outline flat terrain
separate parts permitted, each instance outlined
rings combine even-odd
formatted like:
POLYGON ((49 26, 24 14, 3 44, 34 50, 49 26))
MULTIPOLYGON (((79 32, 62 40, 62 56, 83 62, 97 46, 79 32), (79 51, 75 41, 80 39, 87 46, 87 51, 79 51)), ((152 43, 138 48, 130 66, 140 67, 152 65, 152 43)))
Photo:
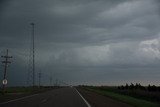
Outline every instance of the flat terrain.
MULTIPOLYGON (((144 98, 140 96, 136 96, 134 97, 129 95, 131 94, 126 95, 126 92, 125 95, 119 92, 113 87, 108 87, 104 88, 100 87, 96 87, 90 86, 92 87, 79 87, 79 89, 80 89, 85 92, 86 92, 85 96, 86 95, 88 94, 86 93, 91 93, 92 96, 95 92, 95 94, 97 93, 97 95, 95 95, 96 96, 101 95, 107 97, 105 98, 110 98, 116 100, 120 102, 122 102, 126 103, 135 107, 160 107, 160 103, 159 102, 155 102, 151 100, 144 100, 146 99, 150 99, 147 97, 152 96, 149 98, 154 97, 153 94, 148 96, 146 93, 146 98, 142 99, 144 98)), ((138 90, 133 90, 131 92, 133 93, 138 90)), ((90 97, 93 98, 94 96, 90 97)), ((116 102, 115 104, 117 104, 116 102)))
POLYGON ((7 101, 9 102, 0 103, 0 107, 132 107, 129 105, 112 99, 95 93, 90 91, 85 90, 80 88, 77 88, 77 91, 75 88, 69 87, 64 87, 66 88, 61 88, 52 90, 47 92, 35 94, 25 97, 23 97, 18 99, 7 101))
POLYGON ((25 98, 24 99, 14 100, 10 102, 6 103, 2 103, 1 102, 0 107, 87 107, 86 103, 83 100, 78 93, 74 88, 72 88, 68 87, 70 88, 66 88, 54 89, 54 90, 43 93, 36 94, 25 98))
POLYGON ((92 106, 93 107, 132 107, 132 106, 122 102, 114 100, 108 97, 98 94, 94 92, 85 90, 81 88, 78 88, 78 90, 83 96, 92 106))

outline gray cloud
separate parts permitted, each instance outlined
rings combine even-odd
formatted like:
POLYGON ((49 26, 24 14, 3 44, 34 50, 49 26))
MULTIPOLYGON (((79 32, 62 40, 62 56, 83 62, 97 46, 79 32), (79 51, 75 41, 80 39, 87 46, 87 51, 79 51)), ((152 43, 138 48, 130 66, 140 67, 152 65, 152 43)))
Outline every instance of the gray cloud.
POLYGON ((25 84, 25 80, 20 81, 19 76, 26 78, 27 71, 26 67, 29 54, 30 41, 31 37, 31 28, 30 23, 35 21, 36 49, 36 68, 37 72, 41 70, 44 76, 44 84, 46 84, 49 76, 52 73, 54 79, 58 78, 73 84, 108 84, 112 85, 128 82, 134 82, 135 79, 145 84, 150 83, 146 81, 149 79, 156 84, 160 61, 159 40, 160 33, 159 31, 160 27, 159 16, 159 0, 90 0, 46 0, 48 1, 40 0, 13 0, 6 2, 1 0, 0 11, 1 16, 0 19, 0 46, 1 54, 4 54, 4 51, 7 47, 15 58, 12 60, 15 62, 10 69, 13 73, 8 74, 9 78, 12 82, 11 84, 21 85, 25 84))

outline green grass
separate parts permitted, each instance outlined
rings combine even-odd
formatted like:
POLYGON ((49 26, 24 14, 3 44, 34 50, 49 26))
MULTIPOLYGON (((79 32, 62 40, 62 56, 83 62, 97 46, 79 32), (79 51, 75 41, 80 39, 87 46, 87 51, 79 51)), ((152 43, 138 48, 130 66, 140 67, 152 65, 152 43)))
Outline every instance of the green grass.
POLYGON ((10 87, 12 88, 7 88, 6 91, 8 93, 22 93, 31 92, 32 90, 32 88, 31 87, 25 88, 27 87, 10 87))
MULTIPOLYGON (((52 89, 48 87, 40 87, 42 88, 34 87, 35 88, 31 87, 6 87, 5 92, 5 94, 18 93, 24 94, 25 92, 25 94, 30 93, 36 93, 46 91, 52 89)), ((2 95, 2 90, 0 90, 0 95, 2 95)))
POLYGON ((152 102, 147 101, 142 99, 139 99, 125 95, 118 94, 110 91, 106 91, 105 89, 105 91, 103 90, 97 89, 99 88, 95 88, 91 87, 93 88, 88 87, 85 89, 96 92, 102 95, 107 96, 112 98, 126 103, 134 106, 135 107, 160 107, 160 104, 159 104, 152 102))

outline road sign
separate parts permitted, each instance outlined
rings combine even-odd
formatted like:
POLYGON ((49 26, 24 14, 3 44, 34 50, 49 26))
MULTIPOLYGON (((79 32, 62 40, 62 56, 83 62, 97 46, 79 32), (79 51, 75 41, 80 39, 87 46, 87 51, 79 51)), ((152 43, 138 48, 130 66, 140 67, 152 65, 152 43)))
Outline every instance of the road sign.
POLYGON ((3 85, 6 85, 7 83, 7 79, 5 79, 2 81, 3 85))

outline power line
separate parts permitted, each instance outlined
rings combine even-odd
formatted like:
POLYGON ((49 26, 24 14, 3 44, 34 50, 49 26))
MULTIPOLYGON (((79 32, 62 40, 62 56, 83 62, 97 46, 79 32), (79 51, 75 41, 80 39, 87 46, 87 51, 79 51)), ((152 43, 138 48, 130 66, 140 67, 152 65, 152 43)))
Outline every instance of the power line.
POLYGON ((50 86, 52 86, 52 76, 50 76, 50 86))
POLYGON ((39 89, 41 85, 41 75, 42 77, 41 72, 39 72, 38 74, 39 82, 38 80, 39 84, 39 89))

